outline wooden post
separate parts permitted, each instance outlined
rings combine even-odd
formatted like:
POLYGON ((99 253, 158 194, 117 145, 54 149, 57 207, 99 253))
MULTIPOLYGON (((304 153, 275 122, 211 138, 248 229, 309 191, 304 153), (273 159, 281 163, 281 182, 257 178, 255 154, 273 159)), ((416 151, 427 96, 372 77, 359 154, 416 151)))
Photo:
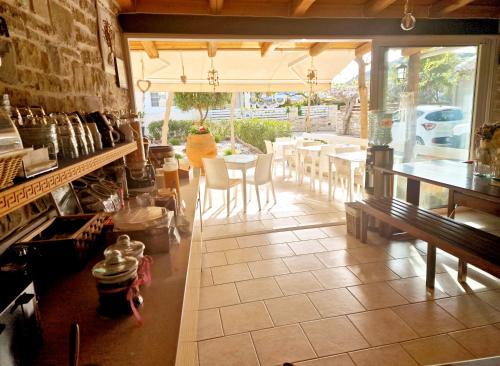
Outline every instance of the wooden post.
POLYGON ((167 98, 164 116, 164 119, 162 127, 161 141, 162 145, 168 145, 168 141, 169 123, 171 110, 173 102, 173 98, 174 92, 168 92, 168 96, 167 98))
POLYGON ((415 154, 416 138, 416 106, 418 98, 418 91, 420 64, 420 52, 418 51, 409 55, 408 70, 408 74, 406 95, 402 96, 406 99, 406 104, 410 106, 408 109, 407 114, 406 139, 404 147, 403 162, 409 162, 413 160, 415 154))
POLYGON ((308 102, 307 115, 305 121, 305 129, 307 133, 312 132, 312 124, 310 118, 311 101, 312 87, 311 85, 311 87, 308 94, 308 102))
POLYGON ((233 153, 236 151, 235 142, 235 138, 234 119, 234 109, 236 102, 236 98, 237 94, 236 93, 232 93, 231 101, 230 116, 230 131, 231 149, 233 153))
POLYGON ((358 90, 360 101, 360 138, 364 139, 368 139, 368 91, 366 86, 365 69, 365 63, 361 55, 360 57, 356 57, 356 61, 358 64, 358 90))

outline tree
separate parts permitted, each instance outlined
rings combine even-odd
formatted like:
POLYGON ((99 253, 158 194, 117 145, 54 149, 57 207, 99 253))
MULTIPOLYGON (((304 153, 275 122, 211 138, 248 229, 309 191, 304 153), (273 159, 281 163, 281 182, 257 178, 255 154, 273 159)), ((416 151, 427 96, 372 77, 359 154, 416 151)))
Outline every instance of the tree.
POLYGON ((192 109, 196 109, 200 116, 199 124, 203 125, 207 117, 209 109, 222 107, 231 102, 231 93, 225 93, 189 92, 176 92, 174 96, 174 104, 183 111, 188 111, 192 109))
POLYGON ((419 102, 422 104, 442 104, 451 103, 452 99, 453 91, 458 82, 458 73, 456 68, 459 63, 459 59, 455 53, 448 52, 441 55, 421 59, 419 90, 419 102))

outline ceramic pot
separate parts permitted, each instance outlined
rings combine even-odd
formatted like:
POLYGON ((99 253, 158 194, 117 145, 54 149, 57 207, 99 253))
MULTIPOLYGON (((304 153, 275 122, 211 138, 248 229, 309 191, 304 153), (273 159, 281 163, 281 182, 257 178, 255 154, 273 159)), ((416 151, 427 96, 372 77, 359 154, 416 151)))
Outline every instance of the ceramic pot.
POLYGON ((214 137, 211 133, 206 134, 192 134, 187 137, 186 150, 186 154, 191 164, 191 166, 199 168, 203 168, 202 158, 213 158, 217 156, 217 148, 214 137))

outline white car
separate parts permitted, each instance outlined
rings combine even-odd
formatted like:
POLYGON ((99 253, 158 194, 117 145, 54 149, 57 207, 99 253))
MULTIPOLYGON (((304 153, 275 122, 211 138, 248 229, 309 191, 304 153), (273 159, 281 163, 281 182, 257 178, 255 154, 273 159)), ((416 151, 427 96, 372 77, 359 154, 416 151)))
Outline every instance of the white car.
MULTIPOLYGON (((463 124, 468 124, 464 119, 464 114, 461 108, 453 106, 439 105, 418 105, 416 108, 416 143, 422 145, 429 145, 450 146, 454 128, 458 125, 463 124)), ((393 137, 393 141, 403 142, 405 140, 406 126, 400 122, 400 111, 398 110, 392 114, 393 122, 392 133, 393 137)))

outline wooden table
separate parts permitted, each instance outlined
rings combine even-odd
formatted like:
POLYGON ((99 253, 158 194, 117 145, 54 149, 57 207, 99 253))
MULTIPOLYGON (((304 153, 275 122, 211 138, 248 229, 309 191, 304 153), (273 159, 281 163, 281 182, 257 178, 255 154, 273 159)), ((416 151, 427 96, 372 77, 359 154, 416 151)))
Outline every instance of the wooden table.
MULTIPOLYGON (((312 146, 303 146, 297 148, 298 158, 297 166, 301 164, 303 160, 307 156, 311 156, 311 172, 310 187, 313 191, 315 188, 315 178, 316 172, 315 159, 320 157, 321 149, 321 145, 314 145, 312 146)), ((301 185, 303 180, 303 174, 297 174, 298 181, 301 185)), ((299 173, 301 169, 298 169, 299 173)))
POLYGON ((240 154, 242 155, 233 155, 225 156, 224 159, 226 163, 227 170, 237 170, 241 171, 242 175, 243 204, 243 212, 246 213, 247 203, 246 175, 246 171, 254 167, 257 159, 255 155, 246 155, 240 154))
POLYGON ((332 188, 332 165, 335 159, 340 159, 348 163, 350 172, 348 176, 348 201, 351 201, 353 197, 353 186, 355 170, 361 166, 362 162, 365 162, 367 157, 367 152, 361 150, 359 151, 336 154, 328 154, 329 176, 329 199, 331 198, 332 188))
MULTIPOLYGON (((483 211, 492 214, 500 216, 500 187, 491 184, 491 180, 483 177, 474 176, 472 172, 472 164, 448 160, 430 160, 418 162, 398 164, 390 168, 374 167, 386 174, 403 176, 407 178, 407 184, 406 201, 419 206, 420 190, 420 183, 423 182, 443 187, 449 189, 448 206, 448 216, 454 219, 455 208, 458 206, 464 206, 483 211)), ((466 272, 466 263, 459 260, 459 272, 464 280, 466 272)))

